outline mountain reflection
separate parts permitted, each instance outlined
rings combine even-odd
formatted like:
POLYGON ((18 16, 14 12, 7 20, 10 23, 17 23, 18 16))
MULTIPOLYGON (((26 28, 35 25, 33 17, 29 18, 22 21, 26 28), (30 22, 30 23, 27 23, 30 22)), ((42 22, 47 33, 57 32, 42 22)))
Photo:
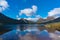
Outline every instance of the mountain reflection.
POLYGON ((0 39, 3 40, 60 40, 60 32, 59 31, 53 32, 55 33, 50 33, 46 30, 40 31, 37 29, 37 25, 35 24, 28 24, 30 25, 27 24, 22 25, 26 27, 25 28, 24 31, 21 31, 20 28, 21 25, 11 25, 13 26, 10 25, 9 27, 7 24, 6 28, 10 27, 11 26, 13 29, 11 31, 7 32, 0 36, 0 39))

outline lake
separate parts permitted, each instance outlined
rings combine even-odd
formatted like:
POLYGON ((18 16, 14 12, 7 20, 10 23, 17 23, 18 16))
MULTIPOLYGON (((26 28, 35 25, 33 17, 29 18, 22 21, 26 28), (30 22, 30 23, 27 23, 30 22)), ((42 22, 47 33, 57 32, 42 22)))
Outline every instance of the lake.
MULTIPOLYGON (((40 31, 37 28, 38 25, 37 24, 19 24, 19 25, 5 25, 5 28, 10 29, 11 31, 5 33, 3 35, 0 36, 0 40, 20 40, 20 37, 19 37, 20 34, 21 36, 25 36, 26 34, 31 33, 33 35, 37 37, 38 37, 38 39, 37 40, 39 39, 39 40, 60 40, 60 32, 56 31, 56 33, 49 33, 47 30, 40 31), (20 30, 21 26, 24 26, 25 27, 25 30, 23 31, 20 30), (36 34, 38 34, 36 35, 36 34), (50 37, 50 38, 49 38, 50 37), (40 38, 40 39, 39 38, 40 38)), ((28 40, 28 38, 26 38, 26 40, 28 40)), ((25 40, 25 39, 24 40, 25 40)))

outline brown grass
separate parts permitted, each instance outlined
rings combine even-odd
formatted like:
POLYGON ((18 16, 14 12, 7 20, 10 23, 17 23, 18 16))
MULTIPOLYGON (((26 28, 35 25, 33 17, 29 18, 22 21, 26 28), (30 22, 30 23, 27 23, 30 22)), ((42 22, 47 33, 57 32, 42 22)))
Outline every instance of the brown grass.
POLYGON ((60 22, 56 22, 58 23, 54 23, 46 24, 46 29, 50 32, 54 32, 56 30, 60 30, 60 22))

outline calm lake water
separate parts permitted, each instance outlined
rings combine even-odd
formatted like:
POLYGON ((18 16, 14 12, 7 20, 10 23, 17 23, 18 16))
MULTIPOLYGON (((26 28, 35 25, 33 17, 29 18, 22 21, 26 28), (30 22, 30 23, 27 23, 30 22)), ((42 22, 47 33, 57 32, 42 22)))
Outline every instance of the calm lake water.
POLYGON ((60 40, 60 32, 54 33, 48 33, 47 30, 41 31, 40 32, 37 28, 38 25, 36 24, 24 24, 20 25, 5 25, 5 28, 11 29, 11 31, 7 32, 0 36, 1 39, 2 37, 2 40, 20 40, 20 39, 19 35, 24 36, 28 33, 32 33, 30 34, 34 35, 39 38, 40 36, 40 39, 38 40, 60 40), (20 26, 18 27, 22 26, 22 25, 26 27, 27 29, 23 31, 20 31, 19 28, 16 27, 20 26), (51 36, 53 39, 49 38, 51 36), (54 39, 56 38, 57 38, 59 39, 54 39), (37 34, 39 35, 36 35, 37 34), (53 36, 54 37, 52 37, 52 36, 53 36), (56 37, 55 38, 55 36, 56 36, 56 37))

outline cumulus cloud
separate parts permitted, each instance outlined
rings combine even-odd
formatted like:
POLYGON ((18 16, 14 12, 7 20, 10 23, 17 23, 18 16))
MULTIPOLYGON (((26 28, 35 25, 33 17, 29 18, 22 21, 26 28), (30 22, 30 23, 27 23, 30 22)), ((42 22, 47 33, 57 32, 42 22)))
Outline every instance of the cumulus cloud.
POLYGON ((40 18, 23 18, 31 21, 35 21, 35 22, 40 18))
POLYGON ((20 15, 25 14, 27 16, 31 16, 35 14, 37 10, 37 6, 33 5, 32 8, 27 8, 22 10, 21 9, 19 13, 20 15))
POLYGON ((29 18, 23 18, 31 21, 37 21, 40 17, 40 15, 36 15, 37 9, 38 9, 36 5, 34 5, 30 8, 26 8, 22 10, 19 11, 19 13, 20 17, 23 13, 24 14, 29 18), (34 16, 34 18, 30 17, 33 16, 34 16))
POLYGON ((39 21, 40 15, 36 15, 35 18, 27 17, 29 18, 23 18, 31 21, 35 21, 35 23, 38 19, 39 21))
POLYGON ((5 0, 0 0, 0 12, 1 12, 8 8, 9 6, 7 1, 5 0))
POLYGON ((32 6, 32 10, 35 14, 37 10, 37 6, 34 5, 32 6))
POLYGON ((60 8, 54 8, 54 9, 49 12, 48 11, 48 16, 54 16, 56 18, 60 17, 60 8))
POLYGON ((20 11, 20 15, 25 14, 27 16, 31 16, 32 14, 32 9, 28 8, 20 11))

